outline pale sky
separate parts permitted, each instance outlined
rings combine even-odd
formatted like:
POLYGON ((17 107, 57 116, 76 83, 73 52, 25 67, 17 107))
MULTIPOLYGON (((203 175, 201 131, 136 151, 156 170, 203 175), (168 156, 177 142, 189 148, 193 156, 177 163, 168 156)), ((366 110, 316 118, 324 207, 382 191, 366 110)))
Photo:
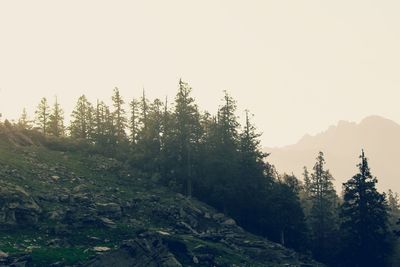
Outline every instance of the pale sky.
POLYGON ((400 122, 400 1, 390 0, 374 1, 366 0, 304 1, 264 0, 223 1, 213 0, 105 1, 99 0, 37 1, 0 0, 0 112, 6 118, 17 118, 25 106, 31 114, 42 96, 52 101, 56 94, 68 115, 71 111, 78 96, 84 93, 94 102, 97 98, 109 100, 113 87, 118 86, 126 100, 140 95, 143 86, 149 97, 174 97, 180 77, 191 84, 200 107, 214 113, 219 104, 223 90, 228 90, 239 102, 240 115, 247 107, 255 116, 256 125, 264 133, 262 140, 264 146, 279 146, 294 143, 306 133, 314 134, 343 119, 357 121, 368 115, 376 114, 400 122))

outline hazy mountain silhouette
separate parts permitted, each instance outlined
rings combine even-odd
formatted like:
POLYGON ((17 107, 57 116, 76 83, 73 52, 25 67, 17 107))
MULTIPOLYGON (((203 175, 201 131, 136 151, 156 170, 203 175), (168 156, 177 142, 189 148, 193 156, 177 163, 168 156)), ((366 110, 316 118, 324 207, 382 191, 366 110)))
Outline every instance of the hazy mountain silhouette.
POLYGON ((387 191, 389 188, 400 193, 400 173, 399 169, 400 161, 399 155, 400 147, 400 125, 391 120, 377 116, 371 116, 364 119, 358 124, 353 122, 341 121, 335 126, 331 126, 328 130, 314 136, 306 135, 296 144, 278 148, 265 148, 265 151, 272 154, 268 157, 270 163, 274 164, 279 172, 293 173, 302 178, 303 165, 312 170, 318 150, 325 153, 328 168, 336 179, 335 183, 337 188, 341 190, 342 183, 350 178, 357 172, 356 165, 359 161, 358 156, 360 155, 361 149, 365 150, 367 156, 370 160, 371 173, 378 178, 378 189, 387 191))

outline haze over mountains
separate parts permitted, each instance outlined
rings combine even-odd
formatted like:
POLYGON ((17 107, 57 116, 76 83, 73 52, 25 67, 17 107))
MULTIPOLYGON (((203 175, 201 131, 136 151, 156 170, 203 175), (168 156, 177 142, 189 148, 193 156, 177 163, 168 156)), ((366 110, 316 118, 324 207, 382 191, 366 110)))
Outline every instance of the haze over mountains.
POLYGON ((265 148, 265 151, 272 154, 268 157, 268 161, 275 165, 279 172, 293 173, 301 179, 304 165, 312 170, 318 151, 323 151, 326 157, 327 167, 334 176, 336 188, 341 192, 342 184, 354 175, 357 171, 358 158, 362 149, 364 149, 367 156, 370 160, 370 167, 373 175, 378 178, 378 189, 385 192, 389 189, 400 192, 399 168, 400 134, 400 125, 393 121, 379 116, 371 116, 364 119, 359 123, 344 121, 339 121, 337 125, 329 127, 327 130, 314 136, 306 135, 296 144, 291 145, 279 148, 265 148))

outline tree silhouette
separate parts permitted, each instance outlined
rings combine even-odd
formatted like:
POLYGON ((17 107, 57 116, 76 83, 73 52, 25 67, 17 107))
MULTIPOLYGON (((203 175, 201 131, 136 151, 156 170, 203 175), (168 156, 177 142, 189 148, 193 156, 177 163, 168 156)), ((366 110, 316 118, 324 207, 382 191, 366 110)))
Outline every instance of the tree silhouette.
POLYGON ((388 239, 389 235, 387 226, 388 216, 386 199, 384 194, 380 194, 376 189, 377 179, 371 174, 367 159, 363 150, 360 157, 361 161, 358 165, 359 172, 344 184, 344 201, 341 210, 341 216, 342 220, 341 227, 343 234, 344 247, 342 256, 345 266, 384 266, 384 261, 389 249, 388 239))

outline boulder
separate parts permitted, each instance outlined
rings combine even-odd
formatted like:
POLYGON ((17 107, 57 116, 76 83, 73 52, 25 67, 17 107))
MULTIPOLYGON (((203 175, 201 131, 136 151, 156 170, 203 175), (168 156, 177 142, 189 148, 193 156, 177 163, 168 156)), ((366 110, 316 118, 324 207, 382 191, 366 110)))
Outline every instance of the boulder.
POLYGON ((96 247, 95 247, 92 249, 96 252, 106 252, 111 250, 112 249, 108 247, 98 246, 96 247))
POLYGON ((96 203, 96 209, 99 215, 105 216, 111 218, 120 218, 122 215, 122 210, 120 205, 115 203, 96 203))
POLYGON ((6 184, 0 184, 0 224, 23 225, 33 225, 37 223, 42 210, 35 200, 28 194, 25 190, 18 186, 13 186, 6 184))
POLYGON ((99 219, 101 224, 109 228, 116 228, 117 226, 115 222, 107 218, 102 217, 100 218, 99 219))
POLYGON ((104 253, 98 256, 85 265, 88 267, 125 266, 130 267, 140 267, 144 266, 149 267, 182 267, 182 265, 169 250, 160 237, 156 234, 150 233, 146 233, 135 239, 127 241, 118 249, 114 251, 104 253))
POLYGON ((226 226, 235 226, 236 224, 235 220, 231 219, 226 219, 228 220, 225 220, 222 224, 226 226))
POLYGON ((52 175, 54 176, 51 176, 51 179, 56 182, 57 181, 61 178, 60 177, 56 175, 52 175))
POLYGON ((214 214, 213 214, 212 218, 217 221, 222 221, 227 217, 222 213, 216 213, 214 214))

